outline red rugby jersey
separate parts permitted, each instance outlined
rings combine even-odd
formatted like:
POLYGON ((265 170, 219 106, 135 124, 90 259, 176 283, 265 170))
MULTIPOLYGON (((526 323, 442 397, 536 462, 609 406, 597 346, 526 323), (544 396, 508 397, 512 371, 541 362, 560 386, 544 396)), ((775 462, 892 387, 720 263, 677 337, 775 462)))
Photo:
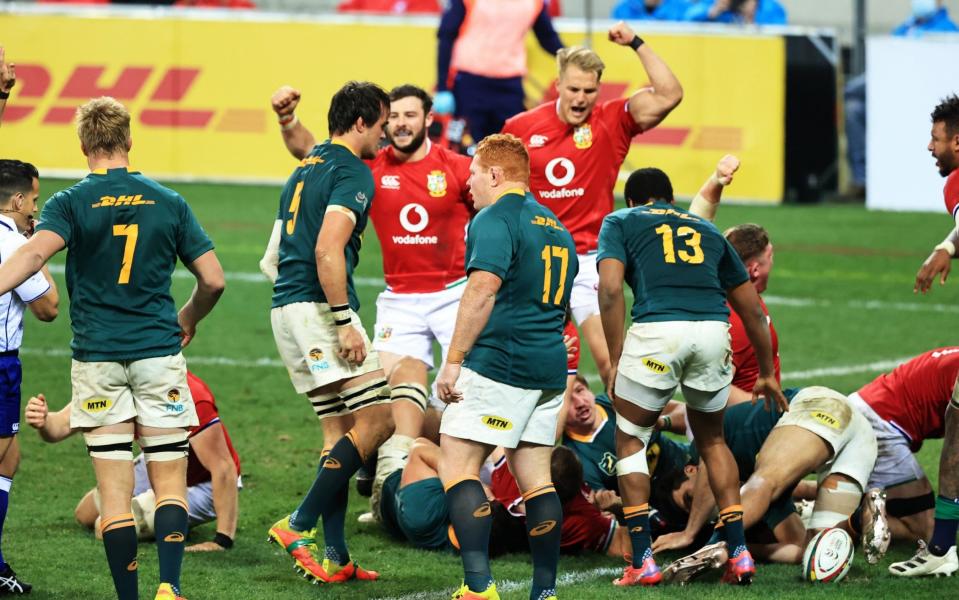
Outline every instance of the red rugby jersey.
POLYGON ((550 102, 510 118, 502 130, 521 138, 529 150, 531 161, 531 188, 537 200, 552 210, 571 233, 580 254, 596 249, 603 218, 612 211, 614 204, 613 190, 621 166, 634 136, 642 131, 627 110, 627 99, 621 98, 596 104, 587 121, 576 127, 563 122, 557 115, 557 102, 550 102))
MULTIPOLYGON (((200 425, 191 429, 190 438, 199 433, 208 427, 217 423, 221 424, 224 438, 239 475, 240 472, 240 460, 224 424, 220 421, 213 394, 204 381, 189 371, 187 377, 200 425)), ((187 485, 192 486, 211 480, 211 474, 200 462, 195 453, 191 450, 188 456, 187 477, 187 485)))
POLYGON ((572 355, 568 360, 567 367, 568 371, 568 375, 576 375, 578 371, 578 366, 580 358, 580 343, 581 341, 578 335, 578 332, 572 320, 566 323, 563 334, 571 337, 574 341, 575 350, 572 355))
POLYGON ((955 219, 957 218, 957 211, 959 211, 959 169, 955 169, 947 177, 944 187, 944 201, 947 212, 955 219))
MULTIPOLYGON (((759 363, 748 337, 743 323, 740 316, 729 306, 730 313, 729 317, 731 345, 735 370, 734 378, 732 384, 748 392, 753 389, 759 374, 759 363)), ((769 324, 776 379, 780 382, 780 358, 778 350, 778 336, 764 301, 760 298, 760 304, 769 324)))
POLYGON ((892 372, 881 375, 857 391, 863 400, 881 417, 907 436, 914 451, 918 450, 924 440, 928 438, 941 438, 944 434, 944 418, 959 372, 959 347, 947 347, 928 351, 895 368, 892 372))
POLYGON ((465 278, 465 247, 466 227, 474 211, 467 184, 471 159, 427 142, 430 146, 427 155, 417 162, 398 161, 392 145, 380 150, 376 158, 368 162, 373 173, 376 189, 369 213, 381 245, 385 280, 391 290, 400 293, 422 293, 439 291, 465 278))
MULTIPOLYGON (((602 512, 588 501, 589 488, 584 484, 580 494, 576 495, 563 506, 563 519, 560 546, 562 552, 572 554, 585 550, 604 552, 610 543, 616 524, 613 517, 602 512)), ((514 515, 525 519, 525 514, 515 509, 523 500, 518 486, 505 458, 501 458, 493 470, 490 488, 495 498, 514 515)))

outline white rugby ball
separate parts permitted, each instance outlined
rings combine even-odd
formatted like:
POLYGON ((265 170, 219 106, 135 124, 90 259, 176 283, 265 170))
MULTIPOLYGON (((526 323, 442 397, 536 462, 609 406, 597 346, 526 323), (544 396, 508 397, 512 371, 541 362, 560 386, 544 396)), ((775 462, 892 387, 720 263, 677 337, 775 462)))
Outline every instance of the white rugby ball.
POLYGON ((816 583, 837 582, 844 578, 850 569, 854 553, 854 543, 850 535, 842 529, 836 528, 828 528, 815 535, 805 549, 802 565, 802 576, 804 580, 816 583))

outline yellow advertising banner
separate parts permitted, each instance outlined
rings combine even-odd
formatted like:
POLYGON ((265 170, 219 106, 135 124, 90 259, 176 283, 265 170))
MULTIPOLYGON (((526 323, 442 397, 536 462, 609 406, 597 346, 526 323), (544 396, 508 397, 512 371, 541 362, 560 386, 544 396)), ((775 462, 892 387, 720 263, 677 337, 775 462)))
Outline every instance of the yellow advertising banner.
MULTIPOLYGON (((72 123, 75 108, 93 96, 111 95, 125 103, 133 115, 133 165, 151 176, 248 181, 285 179, 293 162, 285 150, 268 100, 275 89, 287 83, 303 91, 299 117, 319 137, 325 136, 327 100, 348 79, 369 79, 388 88, 406 82, 432 89, 435 83, 436 26, 388 21, 268 21, 198 19, 3 13, 0 22, 8 60, 17 63, 18 83, 8 104, 0 134, 0 155, 34 162, 42 171, 83 171, 86 167, 72 123)), ((645 38, 676 72, 686 90, 683 103, 660 127, 636 139, 623 170, 655 164, 671 175, 678 195, 693 195, 724 153, 733 152, 744 160, 734 197, 779 202, 783 191, 785 50, 781 39, 774 37, 729 37, 712 35, 658 34, 645 38)), ((602 32, 592 42, 608 65, 603 78, 603 97, 626 96, 647 81, 640 62, 630 50, 609 44, 602 32)), ((528 91, 532 105, 548 96, 555 78, 555 61, 541 50, 531 49, 528 91)), ((567 42, 582 43, 583 34, 564 33, 567 42)))

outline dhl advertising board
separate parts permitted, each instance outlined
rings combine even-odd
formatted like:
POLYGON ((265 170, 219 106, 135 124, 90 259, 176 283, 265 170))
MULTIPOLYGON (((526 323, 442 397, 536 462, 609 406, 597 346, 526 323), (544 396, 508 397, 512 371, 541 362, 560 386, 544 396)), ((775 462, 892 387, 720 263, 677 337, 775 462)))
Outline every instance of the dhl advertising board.
MULTIPOLYGON (((93 96, 112 95, 132 111, 133 165, 150 176, 248 181, 284 180, 292 168, 268 101, 273 91, 283 84, 295 85, 304 95, 297 113, 318 138, 326 135, 326 112, 330 96, 348 79, 369 79, 389 88, 407 81, 431 89, 435 84, 436 28, 432 24, 366 20, 358 22, 219 20, 177 17, 98 16, 0 13, 0 26, 8 60, 17 63, 17 81, 0 127, 0 155, 31 161, 46 171, 84 171, 86 167, 72 123, 75 108, 93 96)), ((636 138, 622 173, 643 166, 658 166, 671 175, 677 195, 692 196, 724 153, 735 153, 744 161, 732 197, 778 203, 783 195, 785 53, 783 40, 774 36, 740 37, 662 33, 645 37, 677 74, 686 92, 683 102, 659 127, 636 138)), ((647 82, 639 60, 630 50, 610 44, 601 30, 591 41, 608 66, 603 76, 602 99, 624 97, 647 82)), ((555 61, 530 42, 527 88, 530 105, 554 96, 555 61)), ((583 33, 564 30, 563 39, 570 44, 583 43, 583 33)))

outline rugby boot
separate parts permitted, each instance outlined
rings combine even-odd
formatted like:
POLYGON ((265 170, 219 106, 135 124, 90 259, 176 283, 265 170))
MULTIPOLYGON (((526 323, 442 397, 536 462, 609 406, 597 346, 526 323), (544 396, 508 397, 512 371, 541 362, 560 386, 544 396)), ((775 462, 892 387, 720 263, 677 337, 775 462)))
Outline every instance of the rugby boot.
POLYGON ((917 553, 911 558, 905 561, 892 563, 887 570, 892 574, 901 577, 916 577, 929 575, 934 576, 950 576, 959 569, 959 557, 956 546, 952 546, 943 557, 937 556, 931 553, 924 541, 919 540, 917 553))
POLYGON ((495 582, 491 582, 485 591, 481 592, 475 592, 469 589, 469 588, 464 582, 460 588, 453 593, 452 600, 501 600, 496 588, 495 582))
POLYGON ((653 558, 651 557, 645 559, 639 568, 628 565, 624 570, 623 574, 620 578, 613 580, 613 584, 617 586, 633 586, 637 585, 646 586, 651 586, 659 584, 663 577, 653 558))
POLYGON ((338 565, 329 559, 324 559, 323 564, 323 570, 328 574, 328 583, 342 583, 351 580, 374 581, 379 578, 378 572, 365 570, 352 560, 345 565, 338 565))
POLYGON ((291 529, 289 523, 289 514, 275 523, 270 529, 268 535, 268 541, 280 545, 294 560, 294 570, 305 578, 314 582, 328 582, 330 577, 321 565, 316 561, 315 554, 317 547, 315 541, 315 529, 301 532, 291 529))
POLYGON ((869 489, 864 498, 864 505, 862 515, 862 545, 865 557, 869 564, 877 564, 886 553, 890 545, 891 537, 886 512, 886 492, 877 488, 869 489))
POLYGON ((743 585, 750 585, 756 573, 755 563, 749 551, 744 549, 738 556, 728 559, 726 566, 726 570, 722 578, 723 583, 743 585))
POLYGON ((726 542, 721 541, 706 546, 691 554, 681 558, 666 566, 662 572, 664 582, 684 585, 704 574, 708 571, 721 568, 728 561, 728 554, 726 542))

